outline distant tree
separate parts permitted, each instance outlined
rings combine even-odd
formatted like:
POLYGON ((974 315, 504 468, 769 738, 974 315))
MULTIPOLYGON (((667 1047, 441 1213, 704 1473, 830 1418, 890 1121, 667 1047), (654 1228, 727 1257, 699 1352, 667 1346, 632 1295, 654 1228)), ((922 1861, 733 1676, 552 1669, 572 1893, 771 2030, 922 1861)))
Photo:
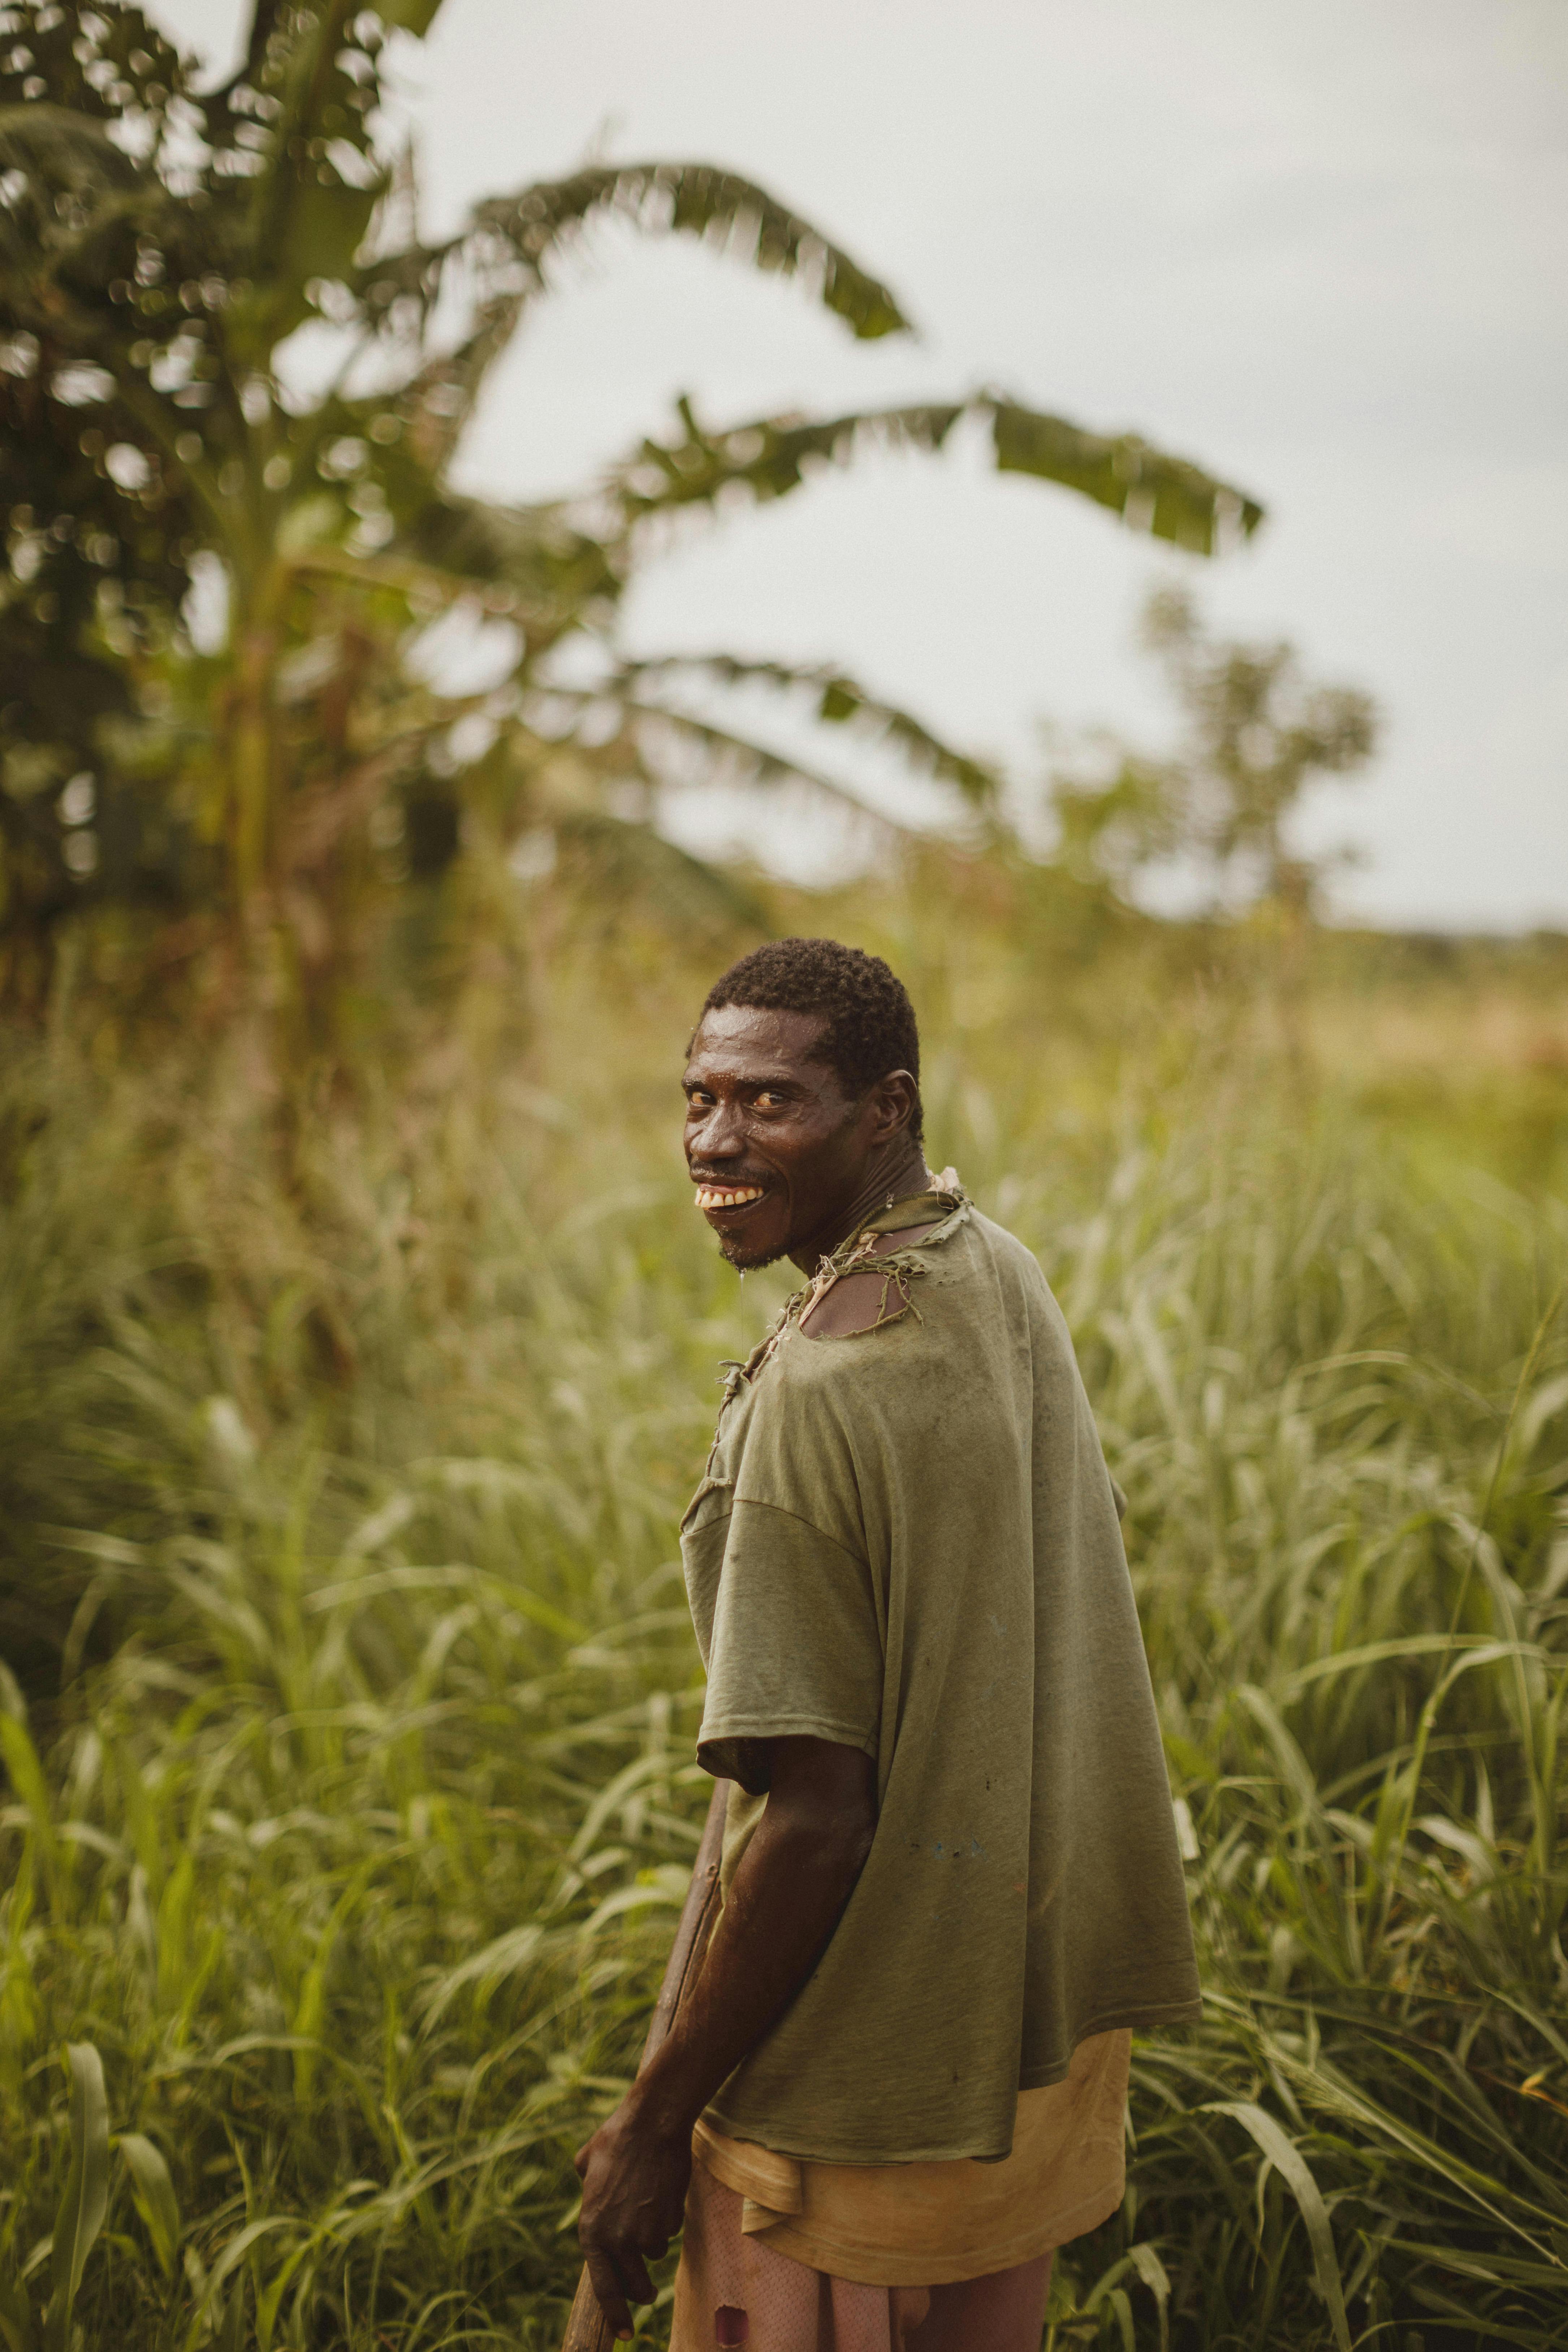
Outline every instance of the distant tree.
POLYGON ((1176 856, 1194 857, 1209 867, 1217 900, 1266 899, 1303 919, 1314 913, 1335 857, 1310 858, 1288 838, 1290 821, 1314 778, 1352 773, 1368 762, 1377 743, 1377 713, 1372 698, 1360 689, 1316 684, 1304 677, 1295 649, 1282 642, 1251 644, 1207 636, 1190 596, 1180 588, 1155 591, 1145 608, 1141 638, 1165 670, 1184 722, 1184 739, 1172 757, 1153 760, 1108 738, 1113 765, 1110 779, 1062 773, 1054 780, 1052 795, 1063 862, 1126 893, 1148 866, 1176 856))
POLYGON ((1146 867, 1180 854, 1187 845, 1187 779, 1173 762, 1160 762, 1130 750, 1104 732, 1096 739, 1093 772, 1058 770, 1051 779, 1050 798, 1057 833, 1055 859, 1081 880, 1108 886, 1126 898, 1146 867))
POLYGON ((616 647, 616 611, 650 523, 680 509, 775 499, 869 441, 938 451, 966 412, 988 420, 996 466, 1058 483, 1202 554, 1258 524, 1258 503, 1131 435, 1103 437, 990 392, 938 406, 710 428, 683 402, 676 425, 579 498, 522 508, 474 499, 451 487, 450 464, 490 369, 595 216, 713 241, 760 268, 797 276, 862 340, 906 328, 896 298, 812 226, 743 177, 700 163, 601 164, 478 204, 455 236, 421 237, 410 162, 387 151, 380 111, 387 36, 426 33, 439 0, 258 0, 238 74, 212 91, 139 7, 14 0, 0 7, 0 484, 9 569, 0 581, 0 996, 40 999, 58 919, 94 900, 162 908, 165 953, 222 935, 275 1002, 335 1013, 355 985, 370 905, 444 873, 463 850, 495 872, 524 832, 549 826, 610 866, 706 878, 657 834, 657 788, 675 771, 771 780, 797 771, 737 730, 691 715, 689 685, 763 686, 810 696, 822 720, 873 730, 971 802, 991 795, 991 772, 838 673, 727 658, 629 662, 616 647), (417 652, 421 632, 452 613, 488 628, 493 672, 475 692, 453 693, 417 652), (326 389, 305 395, 287 346, 302 329, 332 358, 326 389))

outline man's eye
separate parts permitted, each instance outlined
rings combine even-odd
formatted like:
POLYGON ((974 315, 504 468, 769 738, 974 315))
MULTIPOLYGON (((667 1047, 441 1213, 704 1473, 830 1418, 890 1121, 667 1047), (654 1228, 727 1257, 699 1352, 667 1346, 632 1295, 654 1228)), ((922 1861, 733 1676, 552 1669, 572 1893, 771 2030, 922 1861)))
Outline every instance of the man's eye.
POLYGON ((784 1097, 773 1089, 762 1089, 754 1098, 755 1107, 765 1109, 783 1107, 784 1097))

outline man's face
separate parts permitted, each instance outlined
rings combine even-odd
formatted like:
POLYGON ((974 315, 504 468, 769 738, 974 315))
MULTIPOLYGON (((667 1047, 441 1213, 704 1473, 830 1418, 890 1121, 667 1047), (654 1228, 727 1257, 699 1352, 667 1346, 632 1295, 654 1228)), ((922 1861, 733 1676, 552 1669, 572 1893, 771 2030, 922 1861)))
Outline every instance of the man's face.
POLYGON ((702 1211, 730 1264, 744 1271, 808 1247, 852 1207, 864 1183, 878 1122, 872 1101, 856 1104, 831 1066, 810 1056, 826 1024, 818 1015, 727 1005, 707 1013, 697 1033, 683 1081, 688 1105, 684 1139, 687 1160, 702 1211))

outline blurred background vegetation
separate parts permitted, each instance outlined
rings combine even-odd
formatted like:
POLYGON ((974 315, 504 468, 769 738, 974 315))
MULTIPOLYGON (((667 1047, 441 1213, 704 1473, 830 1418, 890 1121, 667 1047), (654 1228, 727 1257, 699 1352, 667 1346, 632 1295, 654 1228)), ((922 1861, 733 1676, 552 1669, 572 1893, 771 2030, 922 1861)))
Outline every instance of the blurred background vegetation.
POLYGON ((1184 589, 1148 610, 1177 726, 1157 751, 1107 738, 1011 781, 833 667, 623 656, 616 605, 676 517, 776 499, 879 437, 936 454, 965 410, 987 420, 996 462, 1089 499, 1201 560, 1257 526, 1258 503, 1196 465, 985 393, 910 411, 710 426, 693 404, 581 496, 522 510, 458 495, 447 473, 489 368, 595 215, 610 211, 793 276, 861 338, 902 331, 897 298, 766 191, 704 164, 601 165, 482 204, 451 241, 421 242, 410 161, 387 148, 378 102, 386 35, 424 31, 431 5, 259 6, 243 70, 215 92, 135 9, 0 9, 0 388, 9 570, 0 584, 0 2339, 9 2345, 424 2347, 554 2342, 576 2272, 571 2152, 626 2078, 705 1801, 689 1750, 700 1699, 673 1534, 712 1419, 716 1360, 744 1352, 784 1290, 772 1276, 738 1289, 693 1223, 677 1151, 679 1052, 714 969, 766 932, 823 930, 888 954, 921 1013, 932 1150, 1038 1252, 1067 1310, 1121 1481, 1210 1999, 1202 2030, 1139 2042, 1127 2205, 1058 2263, 1047 2341, 1181 2347, 1568 2343, 1568 1865, 1563 1862, 1568 941, 1385 938, 1323 927, 1327 864, 1300 856, 1290 820, 1319 778, 1354 778, 1376 740, 1366 696, 1311 678, 1289 646, 1216 641, 1184 589), (699 777, 793 795, 805 823, 844 788, 747 730, 760 693, 880 739, 950 794, 952 824, 922 836, 868 816, 866 870, 819 896, 675 849, 658 829, 660 791, 699 777), (1206 915, 1160 922, 1135 903, 1148 871, 1175 856, 1205 880, 1206 915))

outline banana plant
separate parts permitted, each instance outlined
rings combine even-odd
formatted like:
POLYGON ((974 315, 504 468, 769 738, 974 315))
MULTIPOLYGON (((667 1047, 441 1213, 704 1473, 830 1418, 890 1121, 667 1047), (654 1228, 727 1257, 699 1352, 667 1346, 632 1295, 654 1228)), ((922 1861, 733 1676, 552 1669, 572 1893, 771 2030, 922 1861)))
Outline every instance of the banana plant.
POLYGON ((478 203, 452 237, 422 238, 411 160, 391 145, 382 105, 388 39, 426 34, 440 0, 257 0, 238 73, 215 90, 137 6, 10 0, 0 5, 0 483, 9 565, 0 580, 0 993, 39 997, 58 919, 95 898, 151 907, 169 957, 219 935, 260 955, 301 1001, 339 987, 374 902, 388 905, 467 853, 499 864, 531 827, 658 862, 658 795, 673 772, 772 780, 803 772, 688 691, 762 685, 812 700, 821 721, 871 730, 973 804, 993 797, 995 776, 844 675, 763 664, 626 661, 616 647, 616 609, 663 517, 789 495, 817 467, 874 442, 938 454, 965 413, 985 420, 997 467, 1061 486, 1172 543, 1208 555, 1256 528, 1262 508, 1198 465, 1037 412, 994 387, 938 406, 710 425, 690 404, 582 495, 531 506, 483 501, 453 487, 452 463, 493 365, 596 221, 721 242, 729 257, 795 279, 861 341, 908 330, 898 298, 810 223, 745 177, 700 163, 604 163, 478 203), (481 691, 455 694, 416 648, 449 614, 487 628, 494 662, 481 691), (300 336, 327 356, 325 385, 301 391, 300 336))

